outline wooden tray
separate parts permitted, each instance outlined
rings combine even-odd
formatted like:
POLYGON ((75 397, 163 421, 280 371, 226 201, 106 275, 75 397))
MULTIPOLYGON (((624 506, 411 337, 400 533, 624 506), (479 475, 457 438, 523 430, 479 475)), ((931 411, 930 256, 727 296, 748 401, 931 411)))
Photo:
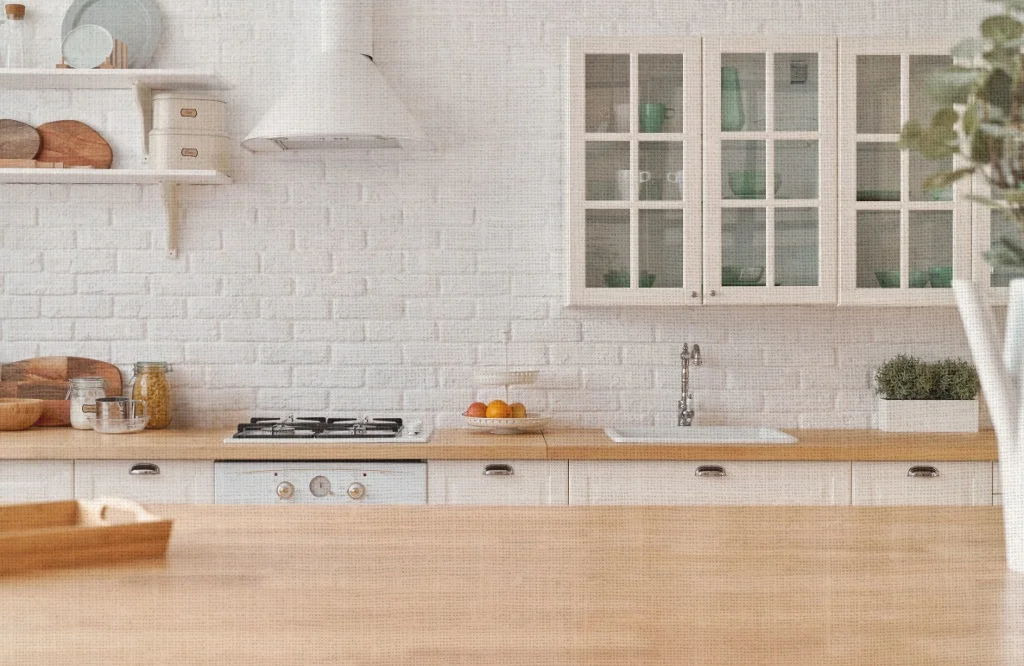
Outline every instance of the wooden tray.
POLYGON ((103 564, 164 555, 166 551, 173 521, 156 517, 134 502, 117 498, 107 498, 88 501, 68 501, 0 506, 0 575, 36 569, 103 564))

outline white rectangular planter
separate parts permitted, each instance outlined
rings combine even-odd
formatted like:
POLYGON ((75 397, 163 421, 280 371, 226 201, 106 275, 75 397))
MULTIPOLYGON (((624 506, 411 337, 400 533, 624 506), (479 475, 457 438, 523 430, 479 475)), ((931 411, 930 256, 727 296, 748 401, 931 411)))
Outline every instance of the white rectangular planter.
POLYGON ((878 429, 882 431, 895 432, 978 432, 978 400, 892 400, 878 399, 878 429))

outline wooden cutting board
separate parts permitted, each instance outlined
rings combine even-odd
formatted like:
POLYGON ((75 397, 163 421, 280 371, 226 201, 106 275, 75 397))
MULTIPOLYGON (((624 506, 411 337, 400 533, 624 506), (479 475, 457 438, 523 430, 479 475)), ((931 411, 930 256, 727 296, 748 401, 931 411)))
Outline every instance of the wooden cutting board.
POLYGON ((67 167, 78 167, 89 166, 99 169, 109 169, 112 163, 112 151, 110 146, 101 135, 84 123, 72 120, 63 120, 43 124, 36 128, 41 138, 41 147, 35 159, 42 162, 61 162, 67 167))
POLYGON ((0 398, 35 398, 44 400, 44 411, 35 426, 70 426, 70 401, 65 398, 69 387, 68 380, 77 377, 102 377, 107 383, 107 396, 121 395, 123 386, 120 370, 112 364, 96 360, 78 357, 39 357, 0 365, 0 398))
POLYGON ((13 119, 0 119, 0 159, 32 160, 38 154, 41 144, 41 138, 38 131, 30 125, 13 119))

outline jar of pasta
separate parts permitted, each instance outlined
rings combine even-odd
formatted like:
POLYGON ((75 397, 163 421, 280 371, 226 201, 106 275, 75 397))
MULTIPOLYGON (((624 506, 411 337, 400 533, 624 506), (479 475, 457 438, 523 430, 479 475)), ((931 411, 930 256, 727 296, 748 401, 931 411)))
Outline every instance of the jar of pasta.
POLYGON ((172 370, 167 362, 137 362, 134 367, 134 374, 131 381, 132 387, 132 399, 137 400, 142 400, 146 402, 146 411, 150 416, 146 429, 160 429, 165 428, 169 425, 171 418, 171 407, 170 386, 166 374, 172 370))

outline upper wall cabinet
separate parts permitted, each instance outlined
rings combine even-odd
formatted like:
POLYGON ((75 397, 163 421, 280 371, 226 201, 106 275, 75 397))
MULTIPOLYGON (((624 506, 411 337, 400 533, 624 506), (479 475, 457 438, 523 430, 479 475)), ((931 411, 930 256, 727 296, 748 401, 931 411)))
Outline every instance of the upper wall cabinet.
POLYGON ((776 304, 835 303, 836 299, 835 98, 836 40, 832 38, 738 39, 734 37, 704 39, 704 167, 703 258, 705 301, 712 304, 776 304))
MULTIPOLYGON (((956 305, 951 288, 951 279, 971 279, 971 215, 968 180, 960 180, 954 188, 938 190, 924 188, 923 181, 934 172, 961 165, 931 162, 910 151, 899 151, 897 143, 902 125, 912 118, 928 124, 938 107, 925 90, 930 73, 949 67, 953 60, 947 55, 954 41, 909 42, 895 39, 842 39, 839 43, 839 130, 840 304, 897 305, 956 305)), ((993 282, 1006 278, 992 275, 993 282)))
POLYGON ((699 38, 658 39, 571 39, 569 49, 568 243, 569 247, 568 302, 574 305, 694 305, 701 304, 701 75, 699 38))

